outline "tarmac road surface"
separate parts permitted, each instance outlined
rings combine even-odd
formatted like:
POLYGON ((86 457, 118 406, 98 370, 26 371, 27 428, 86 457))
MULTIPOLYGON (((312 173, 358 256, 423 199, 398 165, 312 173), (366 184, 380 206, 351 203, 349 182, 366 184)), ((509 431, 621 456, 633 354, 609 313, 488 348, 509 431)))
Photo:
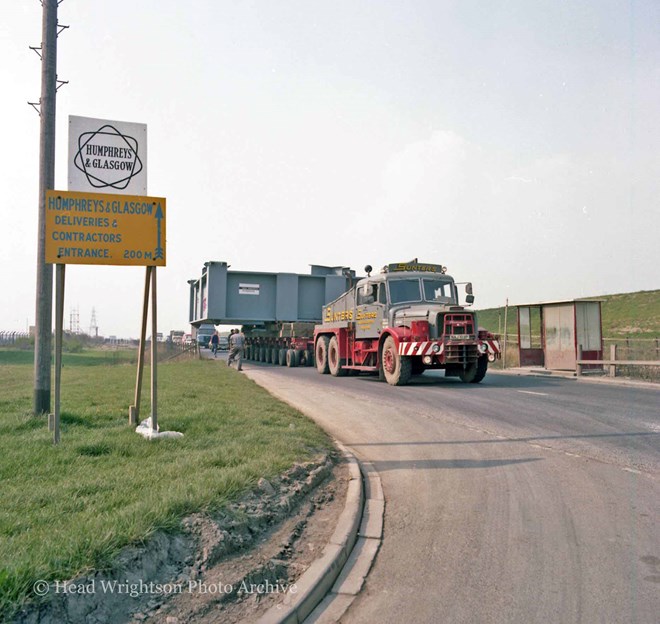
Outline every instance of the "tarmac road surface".
POLYGON ((660 621, 660 486, 660 439, 659 390, 652 389, 490 373, 479 386, 427 373, 407 387, 391 387, 371 377, 331 378, 308 368, 292 369, 249 362, 243 366, 248 375, 309 415, 363 459, 373 461, 382 479, 386 502, 383 544, 363 590, 341 621, 348 623, 550 623, 656 623, 660 621))

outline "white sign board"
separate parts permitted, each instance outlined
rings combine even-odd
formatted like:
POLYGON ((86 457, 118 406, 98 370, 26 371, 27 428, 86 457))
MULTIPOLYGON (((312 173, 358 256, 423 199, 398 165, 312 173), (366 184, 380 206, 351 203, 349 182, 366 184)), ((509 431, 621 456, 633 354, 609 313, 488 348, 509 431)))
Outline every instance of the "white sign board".
POLYGON ((239 295, 259 295, 260 285, 258 284, 239 283, 239 295))
POLYGON ((68 191, 96 192, 138 195, 147 195, 147 129, 145 124, 105 120, 75 116, 69 116, 68 191))

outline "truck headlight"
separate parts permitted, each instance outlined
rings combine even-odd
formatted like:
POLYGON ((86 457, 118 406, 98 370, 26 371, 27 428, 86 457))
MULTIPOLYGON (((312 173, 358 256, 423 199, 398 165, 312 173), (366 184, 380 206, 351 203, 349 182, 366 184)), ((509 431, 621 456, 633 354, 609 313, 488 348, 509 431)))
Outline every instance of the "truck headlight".
POLYGON ((437 343, 432 346, 432 352, 434 353, 438 353, 440 350, 440 345, 437 344, 437 343))
POLYGON ((484 354, 488 351, 488 347, 487 343, 480 343, 478 347, 478 351, 482 354, 484 354))

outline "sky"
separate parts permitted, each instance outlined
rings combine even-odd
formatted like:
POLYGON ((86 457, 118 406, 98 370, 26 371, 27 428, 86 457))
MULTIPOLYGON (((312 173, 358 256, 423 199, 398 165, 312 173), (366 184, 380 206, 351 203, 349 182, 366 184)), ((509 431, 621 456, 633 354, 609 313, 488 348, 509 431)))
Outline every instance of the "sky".
MULTIPOLYGON (((413 259, 446 265, 457 281, 473 281, 477 309, 498 306, 660 288, 660 37, 660 3, 655 0, 461 0, 250 0, 154 0, 99 2, 64 0, 59 7, 59 23, 70 26, 58 39, 58 78, 69 82, 58 91, 55 187, 67 190, 68 115, 148 124, 148 194, 167 198, 167 266, 158 270, 158 331, 188 328, 189 279, 198 278, 206 261, 227 261, 234 270, 308 273, 310 263, 357 269, 413 259)), ((0 122, 1 126, 0 331, 25 331, 35 320, 38 199, 39 117, 26 102, 40 99, 40 60, 29 48, 41 42, 41 4, 36 0, 0 2, 0 122)), ((144 279, 143 267, 67 266, 65 330, 76 312, 82 329, 88 331, 94 311, 101 336, 139 337, 144 279)))

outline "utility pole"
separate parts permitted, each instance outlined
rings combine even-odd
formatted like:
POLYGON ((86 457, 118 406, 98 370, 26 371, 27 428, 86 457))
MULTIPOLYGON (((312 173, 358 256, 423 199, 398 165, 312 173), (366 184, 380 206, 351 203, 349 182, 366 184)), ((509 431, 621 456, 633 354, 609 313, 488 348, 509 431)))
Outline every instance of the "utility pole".
POLYGON ((57 16, 58 0, 42 0, 43 11, 42 22, 42 60, 40 114, 39 210, 38 227, 37 279, 34 376, 34 414, 38 415, 50 412, 51 391, 52 302, 53 282, 53 267, 45 262, 46 189, 54 189, 55 137, 57 75, 57 47, 58 25, 57 16))

